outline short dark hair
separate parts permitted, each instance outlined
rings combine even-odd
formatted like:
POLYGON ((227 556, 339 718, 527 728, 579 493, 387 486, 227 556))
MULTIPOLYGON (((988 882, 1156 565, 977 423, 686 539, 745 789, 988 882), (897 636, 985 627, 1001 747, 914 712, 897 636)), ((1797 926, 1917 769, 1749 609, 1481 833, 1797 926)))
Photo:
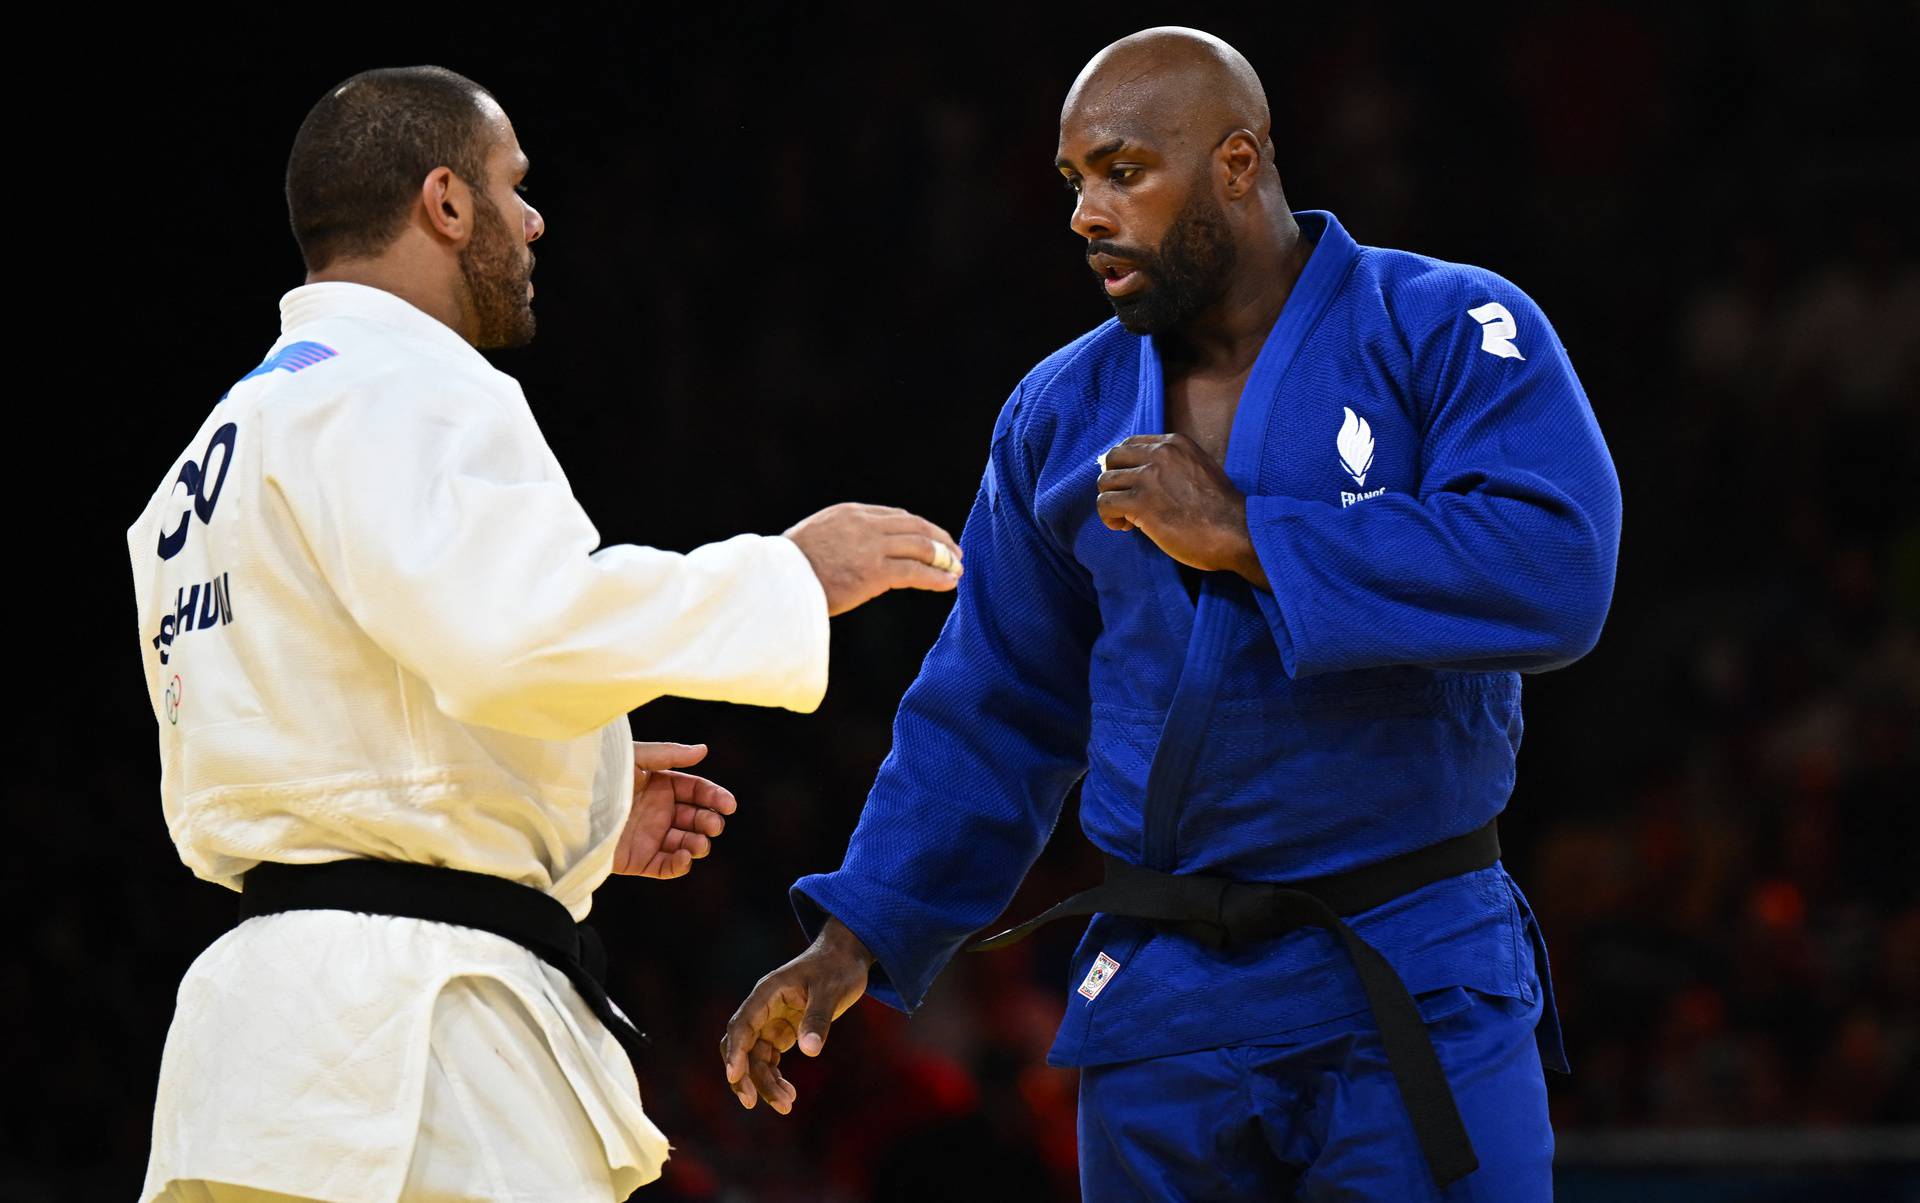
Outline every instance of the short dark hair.
POLYGON ((480 98, 492 95, 474 81, 437 65, 368 70, 352 77, 328 91, 309 112, 296 135, 287 167, 286 192, 292 229, 309 271, 319 271, 338 258, 377 255, 398 236, 425 176, 443 165, 476 188, 484 188, 488 126, 480 98))

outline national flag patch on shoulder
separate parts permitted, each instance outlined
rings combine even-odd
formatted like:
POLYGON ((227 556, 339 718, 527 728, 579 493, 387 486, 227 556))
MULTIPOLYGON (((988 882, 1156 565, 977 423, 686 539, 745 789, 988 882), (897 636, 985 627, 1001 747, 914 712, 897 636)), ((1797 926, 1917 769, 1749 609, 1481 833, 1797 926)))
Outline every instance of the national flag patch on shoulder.
POLYGON ((1122 966, 1103 951, 1097 955, 1096 960, 1078 989, 1079 993, 1090 1000, 1094 999, 1122 966))
POLYGON ((337 356, 339 352, 324 344, 311 341, 297 341, 280 349, 244 377, 243 381, 277 370, 284 370, 291 374, 337 356))

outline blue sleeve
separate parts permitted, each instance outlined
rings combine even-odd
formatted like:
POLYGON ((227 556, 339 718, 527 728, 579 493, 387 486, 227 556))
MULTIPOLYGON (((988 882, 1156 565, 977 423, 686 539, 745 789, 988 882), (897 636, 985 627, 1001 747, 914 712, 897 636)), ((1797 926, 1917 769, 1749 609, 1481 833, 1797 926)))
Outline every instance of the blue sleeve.
POLYGON ((1543 671, 1575 661, 1594 646, 1611 600, 1621 517, 1619 482, 1587 398, 1556 335, 1532 301, 1508 285, 1492 294, 1512 315, 1481 326, 1461 310, 1457 323, 1434 332, 1423 358, 1438 365, 1418 386, 1431 400, 1426 410, 1417 494, 1392 492, 1345 507, 1284 497, 1247 498, 1249 534, 1272 591, 1254 590, 1278 642, 1284 666, 1292 676, 1395 665, 1448 669, 1543 671))
POLYGON ((1085 770, 1091 646, 1099 628, 1097 602, 1086 573, 1035 519, 1033 474, 1021 427, 1022 391, 1017 389, 998 421, 983 482, 963 531, 964 575, 946 624, 898 709, 890 754, 883 763, 838 871, 801 878, 790 898, 810 939, 830 915, 838 918, 876 954, 868 992, 892 1006, 911 1012, 965 939, 1001 914, 1052 832, 1067 791, 1085 770))

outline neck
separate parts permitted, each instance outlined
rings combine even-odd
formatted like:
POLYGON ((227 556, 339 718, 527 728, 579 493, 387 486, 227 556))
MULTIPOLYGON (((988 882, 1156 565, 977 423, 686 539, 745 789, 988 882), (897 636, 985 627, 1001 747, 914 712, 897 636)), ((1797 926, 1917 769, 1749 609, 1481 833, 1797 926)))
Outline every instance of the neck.
POLYGON ((1222 298, 1165 339, 1164 357, 1181 363, 1189 373, 1239 375, 1248 371, 1265 343, 1311 253, 1312 245, 1303 237, 1290 211, 1283 208, 1272 224, 1260 227, 1258 235, 1241 243, 1228 286, 1222 298))
POLYGON ((339 260, 322 269, 308 273, 305 283, 346 282, 379 289, 391 293, 445 324, 469 343, 474 341, 474 322, 460 290, 450 287, 433 287, 431 274, 420 270, 418 266, 383 257, 339 260))

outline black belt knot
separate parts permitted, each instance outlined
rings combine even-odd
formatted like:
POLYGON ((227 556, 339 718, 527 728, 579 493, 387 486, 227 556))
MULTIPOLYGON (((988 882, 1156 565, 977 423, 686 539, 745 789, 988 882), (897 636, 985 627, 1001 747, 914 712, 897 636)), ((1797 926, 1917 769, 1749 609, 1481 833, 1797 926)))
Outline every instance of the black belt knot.
POLYGON ((1107 857, 1103 883, 1065 899, 1034 918, 971 946, 970 951, 992 951, 1018 942, 1040 926, 1062 918, 1100 913, 1143 920, 1217 948, 1273 937, 1304 928, 1325 929, 1338 940, 1354 966, 1382 1040, 1390 1067, 1431 1173, 1442 1188, 1478 1168, 1479 1163, 1417 1006, 1392 965, 1342 920, 1435 882, 1492 866, 1501 856, 1496 827, 1491 822, 1473 832, 1348 872, 1289 883, 1242 882, 1216 876, 1167 874, 1107 857))
POLYGON ((565 905, 543 892, 500 877, 437 866, 367 859, 350 859, 316 864, 262 863, 245 873, 239 907, 240 920, 294 910, 335 910, 421 919, 487 931, 521 945, 566 976, 592 1011, 636 1062, 650 1042, 647 1036, 615 1010, 605 988, 607 960, 604 946, 594 929, 574 922, 565 905))

